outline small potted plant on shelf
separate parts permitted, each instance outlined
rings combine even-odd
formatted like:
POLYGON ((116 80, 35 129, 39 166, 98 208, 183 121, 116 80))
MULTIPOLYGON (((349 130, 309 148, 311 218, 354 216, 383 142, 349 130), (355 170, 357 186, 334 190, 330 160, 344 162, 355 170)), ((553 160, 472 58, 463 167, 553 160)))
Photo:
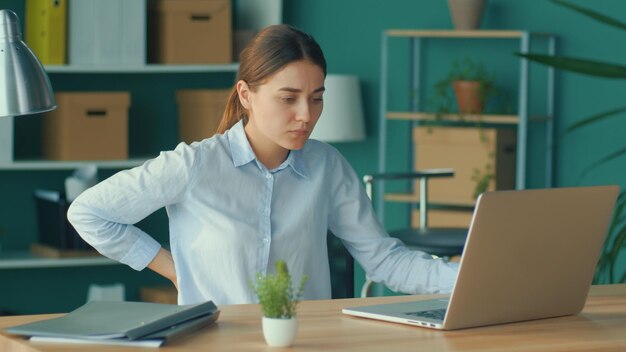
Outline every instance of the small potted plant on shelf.
POLYGON ((302 295, 307 276, 303 276, 297 289, 295 291, 292 283, 292 279, 285 262, 281 260, 276 262, 275 267, 275 274, 262 275, 257 273, 256 282, 251 284, 252 287, 259 300, 263 313, 263 317, 262 324, 264 337, 268 345, 275 347, 284 347, 292 345, 296 337, 298 326, 298 322, 296 318, 296 309, 302 295))
MULTIPOLYGON (((450 92, 454 92, 460 122, 466 120, 464 115, 477 115, 476 126, 480 130, 479 137, 481 142, 487 146, 490 142, 487 134, 483 132, 481 115, 484 111, 487 101, 497 93, 493 83, 492 77, 482 63, 473 61, 467 57, 460 60, 455 60, 445 78, 435 83, 429 102, 435 111, 435 120, 442 120, 444 114, 453 113, 453 99, 450 92)), ((473 171, 472 179, 475 183, 473 194, 474 198, 486 191, 491 181, 495 178, 493 162, 495 155, 490 154, 488 159, 492 160, 482 168, 477 166, 473 171)))
POLYGON ((430 100, 435 109, 438 116, 451 112, 452 100, 450 95, 450 91, 454 91, 458 108, 458 111, 462 118, 463 114, 481 114, 489 97, 494 94, 494 89, 493 80, 482 63, 477 63, 466 57, 461 61, 454 61, 449 72, 445 78, 437 82, 434 86, 433 95, 430 100))

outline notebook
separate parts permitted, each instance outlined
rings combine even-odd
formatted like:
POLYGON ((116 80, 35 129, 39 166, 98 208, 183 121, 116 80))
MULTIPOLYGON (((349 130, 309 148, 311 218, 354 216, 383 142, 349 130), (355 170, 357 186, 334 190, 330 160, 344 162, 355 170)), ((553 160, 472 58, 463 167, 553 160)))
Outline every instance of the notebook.
POLYGON ((341 312, 350 315, 436 329, 450 330, 569 315, 579 313, 584 306, 619 192, 619 186, 599 186, 532 190, 486 192, 479 197, 471 222, 457 278, 451 294, 448 298, 391 304, 346 308, 341 312))
POLYGON ((146 302, 92 301, 61 317, 44 320, 7 328, 8 333, 19 335, 29 336, 32 341, 72 343, 130 345, 152 347, 157 347, 170 340, 215 322, 219 315, 219 311, 213 302, 209 301, 193 305, 182 305, 151 303, 146 302))

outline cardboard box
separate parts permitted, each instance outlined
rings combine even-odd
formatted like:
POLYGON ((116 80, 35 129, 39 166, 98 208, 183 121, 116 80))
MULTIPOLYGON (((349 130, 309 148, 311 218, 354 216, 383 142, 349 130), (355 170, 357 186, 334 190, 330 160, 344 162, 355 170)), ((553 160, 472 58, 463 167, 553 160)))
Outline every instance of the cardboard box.
POLYGON ((149 3, 150 53, 151 61, 159 63, 176 64, 223 64, 232 62, 232 17, 231 0, 154 0, 149 3))
POLYGON ((66 54, 67 0, 26 0, 25 38, 28 45, 37 56, 42 64, 65 64, 66 60, 66 54))
POLYGON ((181 90, 177 91, 176 96, 179 112, 179 139, 188 143, 208 138, 214 135, 221 120, 226 104, 227 100, 230 95, 231 89, 226 90, 181 90))
MULTIPOLYGON (((473 213, 471 210, 452 210, 430 209, 427 211, 428 217, 428 228, 440 228, 444 227, 453 228, 468 228, 470 224, 473 213)), ((416 209, 412 211, 411 222, 411 227, 418 228, 420 225, 420 211, 416 209)))
MULTIPOLYGON (((415 169, 442 168, 453 168, 456 176, 449 178, 434 178, 429 180, 429 202, 463 205, 471 205, 475 203, 474 192, 478 182, 472 179, 476 169, 486 175, 486 166, 490 165, 494 178, 489 183, 488 190, 515 189, 516 129, 472 128, 463 128, 441 127, 436 128, 416 127, 413 134, 415 149, 415 169)), ((415 191, 419 194, 419 180, 415 185, 415 191)))
POLYGON ((121 64, 134 66, 146 64, 146 21, 147 13, 146 0, 80 0, 69 2, 69 63, 75 65, 117 65, 121 64))
POLYGON ((130 94, 126 92, 64 92, 55 94, 58 105, 57 109, 44 114, 42 118, 42 138, 43 154, 45 158, 56 160, 116 160, 128 158, 128 110, 130 103, 130 94))

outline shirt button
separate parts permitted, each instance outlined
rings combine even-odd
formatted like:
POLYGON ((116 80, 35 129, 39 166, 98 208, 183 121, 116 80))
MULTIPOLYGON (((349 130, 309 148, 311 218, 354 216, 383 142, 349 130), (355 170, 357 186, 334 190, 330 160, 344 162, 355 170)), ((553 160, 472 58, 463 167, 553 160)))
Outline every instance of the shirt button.
POLYGON ((268 243, 269 241, 269 239, 268 238, 264 238, 263 241, 264 243, 268 243))
POLYGON ((272 178, 272 175, 268 173, 267 175, 266 173, 266 178, 268 179, 272 178))

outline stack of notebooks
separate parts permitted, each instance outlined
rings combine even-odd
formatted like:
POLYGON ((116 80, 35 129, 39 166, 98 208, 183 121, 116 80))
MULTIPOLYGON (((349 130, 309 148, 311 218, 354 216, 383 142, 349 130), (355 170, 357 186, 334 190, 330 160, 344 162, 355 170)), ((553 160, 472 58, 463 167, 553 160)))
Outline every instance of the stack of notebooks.
POLYGON ((125 345, 131 346, 158 347, 171 340, 210 324, 216 321, 220 312, 212 301, 193 305, 180 305, 137 302, 124 302, 92 301, 63 316, 12 327, 5 329, 8 333, 30 337, 31 341, 42 342, 125 345))

